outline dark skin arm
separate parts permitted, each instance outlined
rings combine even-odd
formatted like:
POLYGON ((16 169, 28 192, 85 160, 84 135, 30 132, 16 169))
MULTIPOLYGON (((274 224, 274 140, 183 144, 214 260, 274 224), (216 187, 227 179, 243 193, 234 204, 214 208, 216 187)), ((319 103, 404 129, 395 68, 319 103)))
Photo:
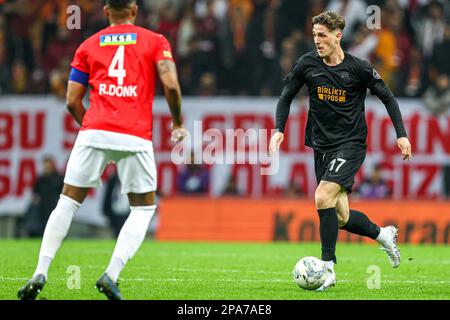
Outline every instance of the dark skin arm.
POLYGON ((80 126, 82 125, 82 120, 86 111, 82 101, 87 89, 87 87, 77 82, 69 81, 68 86, 66 99, 66 103, 68 111, 69 111, 80 126))
POLYGON ((170 110, 172 116, 174 129, 182 127, 181 112, 181 103, 182 99, 180 86, 178 81, 176 67, 174 62, 170 60, 162 60, 157 63, 157 68, 159 76, 163 85, 164 90, 164 94, 170 110))

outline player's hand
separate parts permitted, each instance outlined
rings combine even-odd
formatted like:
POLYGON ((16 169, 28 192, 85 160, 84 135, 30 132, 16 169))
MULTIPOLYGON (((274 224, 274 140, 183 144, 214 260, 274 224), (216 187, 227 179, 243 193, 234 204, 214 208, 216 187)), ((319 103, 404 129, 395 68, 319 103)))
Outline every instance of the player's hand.
POLYGON ((401 152, 403 156, 403 160, 410 160, 412 159, 412 155, 411 146, 409 139, 406 137, 402 137, 397 139, 397 145, 401 151, 401 152))
POLYGON ((269 155, 272 156, 276 153, 284 139, 284 134, 281 132, 276 132, 271 138, 269 146, 269 155))
POLYGON ((183 140, 189 133, 187 129, 185 129, 182 125, 180 126, 172 126, 171 142, 176 143, 183 140))

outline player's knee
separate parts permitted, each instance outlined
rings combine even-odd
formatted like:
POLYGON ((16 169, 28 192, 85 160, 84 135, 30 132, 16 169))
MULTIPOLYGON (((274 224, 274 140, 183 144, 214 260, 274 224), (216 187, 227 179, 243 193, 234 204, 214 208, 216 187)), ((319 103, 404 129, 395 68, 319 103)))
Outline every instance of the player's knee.
POLYGON ((151 206, 156 204, 155 199, 155 192, 150 192, 141 194, 135 193, 128 193, 128 195, 130 206, 151 206))
POLYGON ((315 202, 317 209, 320 209, 331 208, 336 206, 336 201, 335 196, 323 190, 318 189, 315 194, 315 202))
POLYGON ((86 197, 89 190, 89 188, 81 188, 73 186, 66 184, 64 184, 61 194, 74 200, 79 203, 83 203, 86 197))

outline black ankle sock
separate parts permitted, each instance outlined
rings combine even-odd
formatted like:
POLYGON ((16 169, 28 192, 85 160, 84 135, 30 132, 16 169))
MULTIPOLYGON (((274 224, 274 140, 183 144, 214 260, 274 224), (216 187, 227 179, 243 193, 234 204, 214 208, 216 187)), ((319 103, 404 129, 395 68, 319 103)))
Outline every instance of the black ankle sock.
POLYGON ((364 213, 354 210, 350 210, 349 220, 341 229, 345 230, 349 232, 368 237, 375 240, 378 236, 380 232, 380 227, 371 221, 364 213))
POLYGON ((319 215, 320 223, 320 234, 322 249, 322 260, 327 261, 334 261, 336 264, 336 254, 335 256, 336 243, 339 229, 338 226, 338 222, 336 210, 335 208, 329 208, 325 209, 317 209, 319 215))

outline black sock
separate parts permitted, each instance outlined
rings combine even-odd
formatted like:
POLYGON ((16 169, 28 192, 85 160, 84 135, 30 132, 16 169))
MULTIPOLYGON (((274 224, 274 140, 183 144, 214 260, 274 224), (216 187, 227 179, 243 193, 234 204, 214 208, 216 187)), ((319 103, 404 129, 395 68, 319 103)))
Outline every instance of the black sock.
POLYGON ((319 215, 320 223, 320 234, 322 249, 322 261, 332 261, 337 262, 335 252, 338 233, 339 230, 338 225, 337 213, 335 208, 329 208, 325 209, 317 209, 319 215))
POLYGON ((364 213, 354 210, 350 210, 349 220, 341 229, 345 230, 349 232, 368 237, 375 240, 378 236, 380 232, 380 227, 371 221, 364 213))

